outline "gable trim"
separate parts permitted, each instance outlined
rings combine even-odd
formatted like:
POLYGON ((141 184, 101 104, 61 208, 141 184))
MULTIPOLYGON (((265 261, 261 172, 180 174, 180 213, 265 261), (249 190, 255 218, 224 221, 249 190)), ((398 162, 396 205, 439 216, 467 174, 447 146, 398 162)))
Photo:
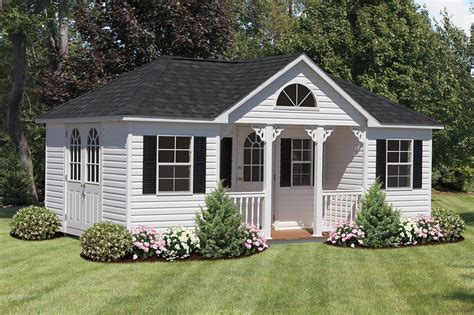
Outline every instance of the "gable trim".
POLYGON ((307 65, 334 89, 368 120, 368 123, 374 127, 382 125, 367 111, 352 98, 318 66, 307 56, 302 54, 259 86, 229 109, 219 115, 215 120, 222 123, 229 123, 229 115, 246 102, 284 74, 300 62, 303 62, 307 65))

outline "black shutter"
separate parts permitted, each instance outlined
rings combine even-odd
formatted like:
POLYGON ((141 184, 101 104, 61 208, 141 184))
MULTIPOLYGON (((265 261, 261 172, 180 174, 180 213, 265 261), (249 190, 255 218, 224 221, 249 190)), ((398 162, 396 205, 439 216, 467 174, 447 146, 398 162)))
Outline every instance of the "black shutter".
POLYGON ((224 187, 231 188, 232 180, 232 138, 224 138, 221 140, 220 157, 220 179, 222 180, 224 187))
POLYGON ((280 187, 291 187, 291 139, 289 138, 281 138, 280 153, 280 187))
POLYGON ((142 188, 142 194, 156 194, 157 167, 157 136, 143 136, 143 165, 142 188))
POLYGON ((376 142, 376 176, 382 184, 382 188, 385 189, 386 173, 386 140, 384 139, 377 139, 376 142))
POLYGON ((414 140, 413 159, 413 188, 416 188, 421 189, 422 187, 422 140, 414 140))
POLYGON ((206 183, 206 137, 194 137, 194 150, 193 155, 194 153, 193 174, 193 193, 205 193, 206 183))

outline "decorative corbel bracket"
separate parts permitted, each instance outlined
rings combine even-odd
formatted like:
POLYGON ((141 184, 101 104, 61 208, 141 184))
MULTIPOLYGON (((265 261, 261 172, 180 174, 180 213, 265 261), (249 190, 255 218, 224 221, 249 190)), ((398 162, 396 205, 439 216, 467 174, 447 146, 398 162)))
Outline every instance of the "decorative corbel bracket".
POLYGON ((306 131, 313 141, 314 142, 318 143, 318 138, 319 140, 318 133, 318 132, 322 132, 321 139, 323 144, 327 139, 330 136, 334 130, 334 128, 324 128, 318 127, 320 128, 309 128, 305 129, 306 131))
MULTIPOLYGON (((264 126, 259 126, 257 127, 252 127, 252 128, 256 133, 256 134, 262 141, 266 142, 266 127, 264 126)), ((272 126, 272 138, 271 140, 272 142, 276 140, 279 135, 281 134, 284 129, 280 128, 276 128, 272 126)))
POLYGON ((352 128, 352 131, 357 139, 358 139, 360 143, 363 143, 364 141, 364 133, 365 131, 361 129, 357 128, 352 128))

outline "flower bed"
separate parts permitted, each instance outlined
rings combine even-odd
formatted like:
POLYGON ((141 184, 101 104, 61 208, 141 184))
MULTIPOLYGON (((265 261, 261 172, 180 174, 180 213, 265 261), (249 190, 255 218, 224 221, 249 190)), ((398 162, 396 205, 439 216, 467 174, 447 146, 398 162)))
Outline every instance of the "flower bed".
POLYGON ((326 241, 330 244, 338 246, 355 248, 357 246, 364 246, 365 233, 363 230, 362 226, 352 223, 341 223, 336 225, 336 229, 330 232, 329 237, 326 241))
MULTIPOLYGON (((399 227, 399 235, 397 241, 391 245, 394 247, 411 246, 425 244, 438 244, 444 242, 453 242, 462 239, 462 233, 464 230, 464 221, 457 215, 443 209, 444 213, 438 215, 443 216, 441 220, 436 217, 423 216, 418 216, 414 218, 401 217, 399 227)), ((334 246, 349 247, 353 248, 357 246, 371 247, 364 243, 365 233, 364 228, 353 223, 340 223, 330 233, 326 243, 334 246)))
MULTIPOLYGON (((200 241, 193 229, 178 226, 172 227, 160 234, 157 229, 146 226, 140 226, 129 232, 122 226, 108 222, 101 222, 94 225, 85 232, 81 238, 81 245, 82 247, 81 256, 89 260, 115 262, 162 261, 172 261, 188 259, 197 260, 211 260, 217 258, 206 257, 199 252, 200 246, 200 241), (117 238, 118 242, 114 242, 117 238)), ((269 247, 261 229, 254 226, 245 225, 243 229, 247 232, 242 240, 242 254, 233 258, 243 257, 262 252, 269 247)))

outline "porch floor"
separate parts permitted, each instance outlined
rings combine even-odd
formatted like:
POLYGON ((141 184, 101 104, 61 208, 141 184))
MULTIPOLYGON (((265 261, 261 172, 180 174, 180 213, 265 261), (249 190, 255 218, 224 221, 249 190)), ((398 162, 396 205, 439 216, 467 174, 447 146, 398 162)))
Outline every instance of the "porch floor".
POLYGON ((312 229, 304 229, 284 230, 280 230, 276 231, 272 229, 272 239, 268 241, 271 244, 283 244, 316 242, 317 243, 321 243, 325 242, 328 236, 328 233, 323 233, 323 237, 313 237, 312 234, 313 233, 312 229))

